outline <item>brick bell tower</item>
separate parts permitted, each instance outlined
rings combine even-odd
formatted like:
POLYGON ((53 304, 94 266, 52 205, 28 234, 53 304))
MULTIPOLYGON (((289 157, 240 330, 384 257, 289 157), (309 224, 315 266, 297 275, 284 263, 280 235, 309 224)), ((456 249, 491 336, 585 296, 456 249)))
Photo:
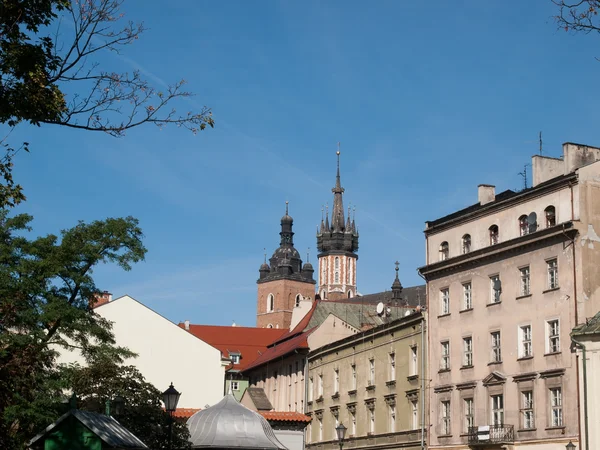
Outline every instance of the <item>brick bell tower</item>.
POLYGON ((340 176, 340 152, 338 148, 337 155, 337 168, 336 183, 332 191, 334 195, 330 226, 328 208, 317 232, 317 243, 319 266, 319 279, 318 292, 323 300, 337 300, 356 296, 356 265, 358 258, 357 252, 359 235, 353 217, 351 221, 349 207, 347 221, 344 217, 343 197, 344 189, 341 185, 340 176))
POLYGON ((275 250, 267 265, 266 257, 259 270, 257 308, 256 327, 285 328, 290 328, 293 308, 299 305, 301 299, 314 299, 315 286, 316 282, 313 277, 314 269, 308 261, 303 265, 298 251, 294 248, 293 239, 293 219, 288 213, 288 203, 287 201, 285 214, 281 219, 280 246, 275 250))

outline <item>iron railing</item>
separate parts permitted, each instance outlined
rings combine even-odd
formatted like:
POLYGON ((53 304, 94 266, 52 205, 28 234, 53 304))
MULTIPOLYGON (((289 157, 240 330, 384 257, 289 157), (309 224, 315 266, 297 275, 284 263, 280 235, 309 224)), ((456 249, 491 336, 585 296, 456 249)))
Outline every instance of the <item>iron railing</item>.
POLYGON ((510 444, 514 442, 514 425, 504 425, 487 425, 475 427, 469 427, 468 432, 468 444, 471 446, 498 444, 510 444))

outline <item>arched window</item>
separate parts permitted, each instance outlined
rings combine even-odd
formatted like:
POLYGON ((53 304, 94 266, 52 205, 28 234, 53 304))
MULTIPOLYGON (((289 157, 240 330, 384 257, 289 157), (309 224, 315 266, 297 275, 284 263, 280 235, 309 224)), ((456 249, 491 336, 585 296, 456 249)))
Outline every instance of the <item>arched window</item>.
POLYGON ((268 328, 273 328, 273 325, 272 324, 268 324, 267 327, 268 328))
POLYGON ((339 284, 340 282, 340 261, 339 257, 336 256, 334 260, 334 283, 339 284))
POLYGON ((470 252, 471 250, 471 237, 469 234, 465 234, 462 238, 462 253, 465 254, 470 252))
POLYGON ((274 295, 271 293, 270 293, 267 298, 267 312, 271 312, 274 311, 274 295))
POLYGON ((302 300, 302 296, 301 294, 297 294, 295 300, 295 306, 298 307, 300 306, 300 301, 302 300))
POLYGON ((347 294, 348 298, 352 298, 353 296, 353 294, 351 290, 348 290, 347 294))
POLYGON ((551 205, 545 209, 546 228, 547 227, 551 227, 556 225, 556 222, 555 207, 551 205))
POLYGON ((324 290, 322 290, 321 293, 321 299, 324 300, 325 298, 326 291, 324 290))
POLYGON ((449 258, 449 246, 448 242, 445 241, 441 243, 439 250, 439 257, 440 261, 443 261, 449 258))
POLYGON ((495 225, 493 225, 489 227, 489 231, 490 245, 493 245, 498 244, 499 240, 499 230, 498 226, 494 224, 495 225))
POLYGON ((351 263, 350 258, 347 258, 346 276, 346 281, 349 285, 351 281, 350 273, 351 271, 351 263))
POLYGON ((528 216, 526 215, 523 215, 518 218, 519 223, 519 228, 520 236, 523 236, 529 234, 529 229, 528 216))

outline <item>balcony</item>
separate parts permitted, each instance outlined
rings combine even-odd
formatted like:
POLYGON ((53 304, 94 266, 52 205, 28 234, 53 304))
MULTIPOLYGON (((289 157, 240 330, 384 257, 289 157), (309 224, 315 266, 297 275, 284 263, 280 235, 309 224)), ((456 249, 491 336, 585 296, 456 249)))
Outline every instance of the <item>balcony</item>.
POLYGON ((503 425, 486 425, 475 427, 469 427, 468 434, 468 445, 473 448, 494 445, 514 444, 514 425, 503 425))

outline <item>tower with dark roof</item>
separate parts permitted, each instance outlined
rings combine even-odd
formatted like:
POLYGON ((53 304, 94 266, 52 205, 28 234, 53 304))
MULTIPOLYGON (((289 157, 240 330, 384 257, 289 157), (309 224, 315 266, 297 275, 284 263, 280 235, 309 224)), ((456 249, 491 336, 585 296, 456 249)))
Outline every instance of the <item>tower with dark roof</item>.
POLYGON ((343 203, 343 197, 344 189, 341 185, 340 172, 340 151, 337 150, 337 166, 336 183, 332 190, 334 197, 330 223, 328 208, 317 231, 317 244, 319 264, 319 284, 318 291, 322 299, 331 300, 354 297, 357 293, 356 284, 356 266, 359 234, 349 207, 347 219, 345 217, 343 203))
POLYGON ((304 299, 314 299, 315 281, 313 277, 314 269, 310 263, 303 264, 299 252, 295 249, 293 241, 293 220, 288 211, 288 203, 286 202, 285 214, 281 219, 280 244, 271 257, 267 265, 266 258, 259 270, 257 308, 257 327, 284 328, 290 327, 293 309, 304 299))

